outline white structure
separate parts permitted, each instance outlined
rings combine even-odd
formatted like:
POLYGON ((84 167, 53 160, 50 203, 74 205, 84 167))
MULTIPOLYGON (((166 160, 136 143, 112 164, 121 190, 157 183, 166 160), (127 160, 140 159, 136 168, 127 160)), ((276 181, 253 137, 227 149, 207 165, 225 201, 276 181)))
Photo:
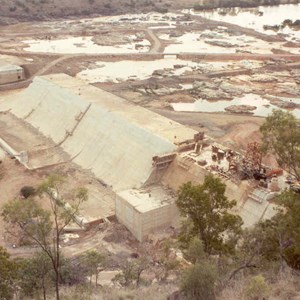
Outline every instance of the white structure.
POLYGON ((57 144, 67 153, 73 161, 85 169, 89 169, 100 179, 116 191, 140 187, 147 181, 153 169, 152 162, 153 156, 166 154, 174 151, 178 147, 173 143, 193 137, 195 131, 141 107, 134 105, 123 99, 65 74, 57 74, 35 78, 29 87, 0 104, 0 111, 8 110, 17 117, 23 119, 57 144))
POLYGON ((22 67, 15 65, 7 64, 9 65, 6 65, 0 66, 0 84, 5 84, 20 81, 25 79, 24 69, 22 67))
POLYGON ((169 194, 166 190, 159 186, 156 186, 148 190, 134 189, 126 190, 118 193, 116 197, 116 213, 118 220, 128 228, 139 241, 143 241, 149 234, 153 232, 171 225, 175 225, 178 220, 178 211, 173 196, 169 194))

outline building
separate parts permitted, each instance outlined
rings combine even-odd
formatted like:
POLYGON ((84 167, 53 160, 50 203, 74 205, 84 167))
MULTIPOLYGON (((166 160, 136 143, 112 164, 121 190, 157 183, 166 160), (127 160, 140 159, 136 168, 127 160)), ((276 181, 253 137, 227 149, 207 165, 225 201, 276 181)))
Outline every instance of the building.
POLYGON ((145 189, 132 189, 119 192, 116 196, 116 214, 119 221, 126 226, 139 241, 142 241, 152 233, 160 229, 163 229, 169 226, 177 224, 178 218, 178 211, 174 200, 174 195, 160 185, 145 189))
POLYGON ((1 66, 0 67, 0 84, 4 84, 16 82, 20 81, 25 79, 25 75, 24 70, 23 68, 17 65, 14 65, 9 64, 1 66))

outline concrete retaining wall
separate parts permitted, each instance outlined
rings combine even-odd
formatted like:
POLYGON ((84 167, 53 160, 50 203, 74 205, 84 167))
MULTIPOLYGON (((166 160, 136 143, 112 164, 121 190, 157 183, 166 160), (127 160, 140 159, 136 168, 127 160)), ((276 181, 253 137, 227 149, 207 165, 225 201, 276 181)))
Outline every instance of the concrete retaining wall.
MULTIPOLYGON (((187 165, 184 165, 182 158, 178 157, 172 164, 167 171, 163 178, 163 183, 174 190, 178 190, 184 183, 191 182, 194 184, 203 184, 205 177, 210 174, 207 170, 200 166, 195 163, 191 162, 187 165)), ((239 185, 229 180, 223 180, 226 185, 226 190, 225 195, 231 200, 236 200, 239 202, 245 200, 247 196, 250 189, 249 185, 246 181, 242 181, 239 185)))

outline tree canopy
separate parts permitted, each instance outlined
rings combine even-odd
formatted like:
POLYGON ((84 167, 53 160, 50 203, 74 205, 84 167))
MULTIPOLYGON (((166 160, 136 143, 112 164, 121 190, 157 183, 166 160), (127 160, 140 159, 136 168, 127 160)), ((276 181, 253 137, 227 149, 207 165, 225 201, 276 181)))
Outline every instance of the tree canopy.
POLYGON ((232 237, 236 236, 241 231, 242 219, 238 216, 232 214, 228 211, 236 205, 236 201, 230 201, 225 195, 226 186, 220 179, 208 174, 205 178, 203 185, 192 185, 190 182, 183 185, 180 189, 176 203, 182 216, 187 217, 191 221, 190 224, 184 233, 187 242, 197 235, 202 240, 205 252, 210 253, 230 252, 234 249, 234 244, 230 243, 232 237))
POLYGON ((299 180, 300 178, 300 128, 298 124, 297 120, 293 114, 289 112, 280 110, 273 110, 273 113, 267 117, 265 123, 259 128, 263 136, 262 140, 264 145, 262 145, 264 152, 269 152, 275 155, 279 166, 285 169, 292 174, 299 180))
POLYGON ((13 298, 14 292, 14 280, 16 279, 17 273, 17 264, 13 261, 10 258, 10 256, 6 250, 0 246, 0 299, 4 299, 8 300, 13 298))
POLYGON ((290 267, 300 270, 300 221, 299 217, 300 213, 300 195, 290 190, 284 190, 274 201, 279 205, 277 214, 270 219, 259 222, 254 228, 248 230, 248 237, 244 243, 247 247, 246 252, 251 253, 254 249, 257 253, 256 254, 269 261, 277 261, 286 262, 290 267))

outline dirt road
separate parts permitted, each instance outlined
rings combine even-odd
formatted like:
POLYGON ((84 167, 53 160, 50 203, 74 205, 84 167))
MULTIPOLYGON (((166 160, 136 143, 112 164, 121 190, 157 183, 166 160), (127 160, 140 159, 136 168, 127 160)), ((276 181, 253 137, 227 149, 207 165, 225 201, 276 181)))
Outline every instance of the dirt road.
POLYGON ((149 52, 150 53, 161 53, 162 51, 161 46, 162 48, 162 45, 160 41, 157 37, 155 33, 151 29, 147 28, 147 34, 149 35, 151 44, 151 48, 149 52))

